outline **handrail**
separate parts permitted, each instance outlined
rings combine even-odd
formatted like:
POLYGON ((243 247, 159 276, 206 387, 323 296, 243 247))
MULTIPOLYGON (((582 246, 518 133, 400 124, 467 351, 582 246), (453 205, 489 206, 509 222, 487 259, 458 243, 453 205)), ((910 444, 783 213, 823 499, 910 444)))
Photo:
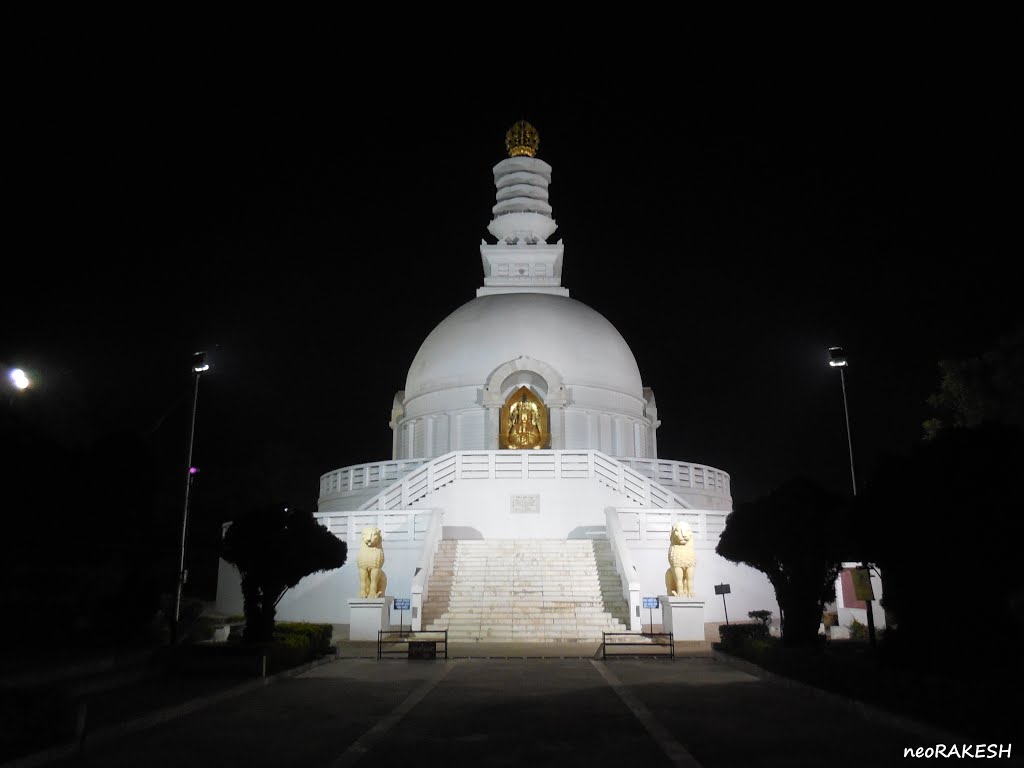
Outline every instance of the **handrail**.
POLYGON ((685 521, 690 525, 698 541, 717 541, 724 530, 728 515, 728 511, 695 509, 683 510, 673 510, 627 507, 615 507, 626 542, 667 542, 673 525, 679 521, 685 521))
POLYGON ((415 505, 437 490, 457 480, 496 479, 580 479, 596 480, 622 494, 641 507, 691 509, 693 505, 667 487, 631 468, 619 460, 595 450, 550 450, 546 451, 457 451, 442 455, 416 468, 362 504, 360 510, 391 510, 415 505))
POLYGON ((641 589, 638 574, 626 541, 617 509, 613 508, 606 508, 606 534, 610 543, 615 565, 621 581, 623 594, 629 604, 629 627, 631 631, 638 631, 642 628, 640 614, 641 601, 640 596, 641 589))
POLYGON ((412 630, 417 632, 422 630, 422 624, 423 604, 428 595, 428 582, 433 569, 433 560, 442 537, 442 510, 434 509, 425 539, 423 548, 413 576, 411 588, 412 630))
POLYGON ((401 459, 350 465, 336 469, 321 475, 319 498, 324 499, 336 496, 347 491, 357 491, 393 483, 418 467, 432 460, 428 458, 401 459))
POLYGON ((631 457, 615 457, 623 464, 644 476, 669 488, 678 488, 691 489, 712 496, 720 496, 731 497, 731 479, 729 473, 711 466, 689 462, 631 457))
POLYGON ((430 514, 434 510, 409 508, 395 511, 383 510, 315 512, 314 517, 322 525, 345 542, 359 542, 359 532, 366 526, 373 525, 381 529, 386 546, 389 544, 425 541, 429 522, 419 523, 420 519, 430 514))

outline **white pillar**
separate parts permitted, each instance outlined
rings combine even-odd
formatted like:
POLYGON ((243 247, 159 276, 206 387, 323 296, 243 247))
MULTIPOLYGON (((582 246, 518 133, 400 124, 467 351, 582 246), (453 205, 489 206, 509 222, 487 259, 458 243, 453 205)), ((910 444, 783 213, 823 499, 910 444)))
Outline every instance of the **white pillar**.
POLYGON ((484 433, 484 450, 499 450, 500 406, 487 406, 486 411, 484 433))
POLYGON ((599 450, 607 454, 613 454, 612 443, 612 424, 610 415, 602 413, 599 417, 599 450))
POLYGON ((565 408, 560 406, 558 407, 553 407, 549 409, 549 426, 551 434, 551 448, 558 450, 565 448, 565 408))

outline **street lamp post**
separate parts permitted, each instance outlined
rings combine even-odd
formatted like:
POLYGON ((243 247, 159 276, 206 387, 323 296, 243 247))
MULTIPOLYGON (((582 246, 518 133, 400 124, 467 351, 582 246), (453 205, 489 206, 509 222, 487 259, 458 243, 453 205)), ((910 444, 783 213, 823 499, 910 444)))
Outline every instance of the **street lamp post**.
MULTIPOLYGON (((852 440, 845 382, 845 373, 844 369, 849 365, 842 347, 830 347, 828 351, 830 355, 829 366, 839 369, 843 396, 844 410, 849 456, 852 490, 854 498, 858 495, 852 444, 852 440)), ((872 601, 869 597, 866 601, 866 610, 869 638, 871 645, 875 646, 875 631, 872 607, 872 601)), ((861 567, 865 572, 870 588, 870 569, 867 561, 863 561, 861 567)))
POLYGON ((179 564, 177 578, 173 620, 171 630, 171 644, 177 644, 180 615, 180 610, 183 588, 186 579, 185 560, 185 550, 191 490, 196 471, 192 464, 195 422, 196 417, 199 381, 201 374, 209 369, 205 352, 197 352, 193 357, 192 367, 193 381, 193 392, 188 444, 188 455, 186 475, 186 481, 179 553, 179 564))

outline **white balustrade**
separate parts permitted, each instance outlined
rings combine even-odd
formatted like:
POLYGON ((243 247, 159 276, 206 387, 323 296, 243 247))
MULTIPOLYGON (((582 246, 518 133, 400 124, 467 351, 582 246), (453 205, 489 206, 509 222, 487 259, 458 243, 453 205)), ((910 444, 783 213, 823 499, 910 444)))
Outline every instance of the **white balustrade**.
MULTIPOLYGON (((538 479, 595 480, 623 495, 639 507, 673 508, 690 508, 694 505, 652 476, 667 476, 671 468, 673 480, 684 477, 695 484, 676 483, 677 489, 692 488, 706 494, 729 495, 728 473, 702 465, 632 459, 617 459, 596 451, 566 451, 456 451, 429 461, 422 460, 402 477, 360 506, 361 510, 394 510, 419 505, 435 491, 457 481, 538 479), (638 463, 639 469, 630 466, 630 462, 638 463)), ((397 464, 412 462, 391 462, 397 464)))
POLYGON ((621 463, 647 478, 667 488, 691 489, 707 495, 731 497, 730 475, 723 471, 706 465, 657 459, 646 459, 627 457, 616 458, 621 463))
POLYGON ((442 510, 434 510, 430 516, 422 552, 414 573, 411 588, 412 631, 422 631, 422 622, 423 604, 428 596, 428 590, 429 578, 433 571, 433 560, 442 538, 442 510))
POLYGON ((724 530, 728 513, 711 510, 681 509, 670 509, 616 508, 620 525, 626 540, 632 542, 667 542, 673 525, 678 521, 686 521, 694 532, 696 540, 707 541, 717 541, 724 530))
POLYGON ((426 540, 429 532, 432 510, 416 509, 405 509, 393 512, 372 510, 352 512, 315 512, 314 517, 331 532, 347 543, 358 543, 363 528, 370 526, 378 527, 382 533, 382 538, 386 543, 405 542, 421 542, 426 540))
POLYGON ((425 458, 371 463, 349 466, 326 473, 320 477, 320 499, 332 498, 348 492, 378 487, 387 487, 399 480, 411 471, 431 460, 425 458))
POLYGON ((627 544, 627 540, 622 527, 619 510, 610 507, 606 512, 606 533, 614 559, 616 570, 620 578, 624 597, 627 601, 629 608, 629 625, 630 631, 641 631, 640 609, 641 605, 641 589, 637 570, 627 544))

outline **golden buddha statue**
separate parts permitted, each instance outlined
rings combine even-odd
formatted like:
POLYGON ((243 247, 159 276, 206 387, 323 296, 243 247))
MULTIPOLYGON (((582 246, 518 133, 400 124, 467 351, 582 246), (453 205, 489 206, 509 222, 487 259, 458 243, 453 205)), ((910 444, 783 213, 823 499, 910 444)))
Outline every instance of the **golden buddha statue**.
POLYGON ((509 417, 510 424, 507 437, 509 445, 520 448, 531 448, 540 444, 541 438, 541 432, 536 403, 529 402, 524 394, 521 401, 511 406, 509 417))
POLYGON ((524 449, 539 449, 549 447, 550 441, 546 408, 527 387, 522 387, 507 398, 501 414, 500 448, 517 450, 524 449))

